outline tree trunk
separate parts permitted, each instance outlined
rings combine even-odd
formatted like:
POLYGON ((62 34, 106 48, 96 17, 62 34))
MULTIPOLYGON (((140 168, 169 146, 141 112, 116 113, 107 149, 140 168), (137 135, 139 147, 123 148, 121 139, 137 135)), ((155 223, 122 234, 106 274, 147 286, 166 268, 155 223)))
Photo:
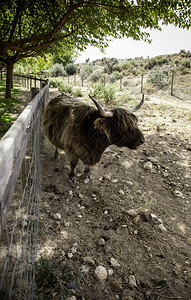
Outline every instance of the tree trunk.
POLYGON ((12 59, 8 59, 7 62, 7 68, 6 83, 6 89, 5 98, 11 98, 11 92, 12 84, 13 68, 14 63, 10 60, 12 59))

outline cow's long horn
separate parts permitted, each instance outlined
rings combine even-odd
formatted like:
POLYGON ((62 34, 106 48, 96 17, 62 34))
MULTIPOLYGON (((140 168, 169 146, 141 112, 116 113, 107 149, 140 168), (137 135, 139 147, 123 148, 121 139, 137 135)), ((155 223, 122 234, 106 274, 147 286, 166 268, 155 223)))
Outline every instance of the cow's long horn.
POLYGON ((134 108, 131 108, 127 110, 130 112, 134 112, 141 108, 144 102, 144 93, 142 96, 142 99, 140 103, 134 108))
POLYGON ((112 112, 108 112, 104 110, 100 104, 91 96, 89 94, 89 96, 92 100, 98 109, 98 110, 101 115, 101 116, 106 117, 112 117, 113 115, 113 113, 112 112))

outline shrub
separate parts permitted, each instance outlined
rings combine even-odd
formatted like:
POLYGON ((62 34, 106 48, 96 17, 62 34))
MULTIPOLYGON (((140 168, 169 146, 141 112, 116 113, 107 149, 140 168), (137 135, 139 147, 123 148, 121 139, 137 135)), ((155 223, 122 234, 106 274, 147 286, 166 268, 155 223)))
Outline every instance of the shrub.
POLYGON ((103 73, 99 70, 94 70, 91 75, 91 80, 92 82, 96 82, 100 80, 103 80, 103 73))
POLYGON ((94 84, 93 87, 93 91, 91 91, 92 95, 97 98, 100 99, 100 98, 104 98, 105 102, 108 103, 112 100, 116 99, 115 98, 115 94, 116 90, 114 86, 113 85, 109 85, 105 86, 104 85, 100 83, 101 84, 94 84))
POLYGON ((161 69, 163 70, 158 69, 154 71, 149 75, 148 82, 152 83, 154 86, 158 86, 158 87, 162 88, 170 84, 171 80, 171 76, 170 76, 172 72, 172 70, 168 69, 161 69))
POLYGON ((115 94, 116 90, 114 86, 110 85, 106 85, 108 86, 104 86, 103 89, 103 96, 106 103, 108 103, 113 100, 115 99, 115 94))
POLYGON ((71 94, 72 92, 73 87, 71 86, 66 85, 62 84, 64 85, 60 85, 58 88, 59 91, 71 94))
POLYGON ((103 85, 100 83, 96 83, 98 84, 94 84, 93 87, 93 91, 91 91, 92 95, 97 98, 99 99, 102 98, 103 94, 102 90, 103 92, 103 85))
POLYGON ((53 65, 51 69, 51 75, 54 77, 62 76, 66 75, 66 73, 63 65, 58 63, 57 63, 53 65))
POLYGON ((81 79, 83 80, 88 78, 92 73, 93 72, 93 68, 90 66, 85 66, 82 70, 81 68, 80 75, 81 79))
POLYGON ((70 63, 68 64, 67 64, 65 68, 67 75, 74 75, 77 71, 77 66, 75 64, 71 63, 70 63))
POLYGON ((58 87, 62 85, 63 84, 63 80, 60 78, 51 78, 50 77, 49 82, 50 87, 58 87))
POLYGON ((114 72, 109 76, 109 80, 112 84, 113 83, 118 80, 122 77, 122 74, 118 72, 114 72))
POLYGON ((80 89, 76 89, 76 90, 72 92, 73 95, 77 97, 83 97, 83 93, 80 89))

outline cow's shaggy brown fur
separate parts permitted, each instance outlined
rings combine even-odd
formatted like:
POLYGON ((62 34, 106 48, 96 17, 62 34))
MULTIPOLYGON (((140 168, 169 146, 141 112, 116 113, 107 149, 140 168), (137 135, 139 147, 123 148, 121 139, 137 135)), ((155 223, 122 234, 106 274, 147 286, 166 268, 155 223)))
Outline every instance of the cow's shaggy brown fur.
POLYGON ((102 117, 96 108, 76 99, 71 98, 66 95, 61 95, 49 101, 46 107, 43 119, 43 127, 44 133, 50 142, 57 148, 64 149, 66 157, 69 162, 71 167, 70 176, 71 180, 75 175, 74 171, 79 159, 86 165, 86 173, 89 173, 89 166, 95 165, 100 159, 103 152, 109 145, 114 144, 120 147, 125 146, 131 149, 135 149, 145 141, 142 133, 137 126, 137 119, 135 115, 121 108, 112 109, 113 117, 102 117))

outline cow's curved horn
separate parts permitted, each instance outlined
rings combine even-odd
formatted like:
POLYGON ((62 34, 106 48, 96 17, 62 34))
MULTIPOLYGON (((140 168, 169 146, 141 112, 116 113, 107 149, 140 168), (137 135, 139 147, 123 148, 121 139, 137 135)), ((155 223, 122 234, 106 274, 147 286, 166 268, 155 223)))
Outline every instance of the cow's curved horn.
POLYGON ((108 112, 104 110, 100 104, 91 96, 89 94, 89 96, 92 100, 98 109, 98 110, 101 115, 101 116, 106 117, 112 117, 113 115, 113 113, 112 112, 108 112))
POLYGON ((128 111, 130 112, 134 112, 141 108, 144 102, 144 93, 142 96, 142 99, 140 103, 134 108, 129 108, 128 111))

